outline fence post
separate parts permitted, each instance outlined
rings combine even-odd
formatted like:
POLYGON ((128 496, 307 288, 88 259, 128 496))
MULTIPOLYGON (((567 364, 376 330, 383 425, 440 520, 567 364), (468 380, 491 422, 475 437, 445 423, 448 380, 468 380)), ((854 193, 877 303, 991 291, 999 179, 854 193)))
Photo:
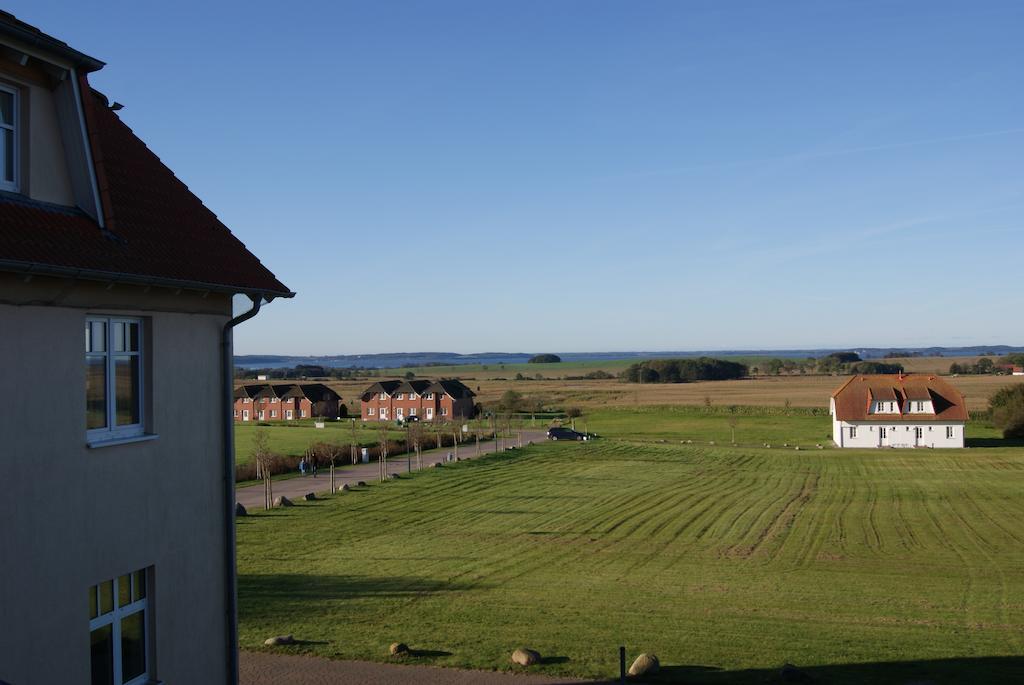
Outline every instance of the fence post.
POLYGON ((626 683, 626 650, 625 646, 620 646, 619 649, 620 677, 620 683, 626 683))

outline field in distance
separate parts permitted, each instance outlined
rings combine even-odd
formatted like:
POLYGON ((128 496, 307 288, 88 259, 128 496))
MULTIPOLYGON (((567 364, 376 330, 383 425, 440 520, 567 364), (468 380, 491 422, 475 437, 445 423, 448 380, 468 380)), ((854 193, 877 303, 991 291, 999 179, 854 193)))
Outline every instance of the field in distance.
MULTIPOLYGON (((678 444, 689 431, 719 430, 721 424, 701 424, 690 410, 596 411, 590 420, 613 438, 587 443, 551 443, 421 473, 393 482, 238 520, 241 644, 258 650, 266 636, 292 632, 305 643, 287 650, 344 659, 386 660, 387 644, 401 640, 422 651, 419 663, 506 670, 511 650, 526 644, 548 657, 541 672, 604 678, 617 674, 617 646, 659 654, 666 682, 759 684, 776 677, 780 664, 795 662, 821 683, 1012 682, 1021 675, 1024 620, 1024 536, 1017 525, 1024 515, 1024 450, 1014 446, 950 450, 789 450, 678 444), (643 442, 662 435, 670 443, 643 442)), ((796 435, 819 430, 819 416, 778 416, 773 423, 796 435)), ((759 443, 767 434, 751 423, 749 437, 759 443)))

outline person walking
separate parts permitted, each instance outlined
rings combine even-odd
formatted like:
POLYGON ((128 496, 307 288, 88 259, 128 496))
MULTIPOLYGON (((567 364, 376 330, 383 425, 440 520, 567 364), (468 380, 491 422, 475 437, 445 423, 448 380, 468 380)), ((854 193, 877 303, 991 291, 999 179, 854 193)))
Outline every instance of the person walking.
POLYGON ((306 463, 305 458, 301 458, 299 464, 299 468, 301 475, 305 476, 306 468, 306 463))

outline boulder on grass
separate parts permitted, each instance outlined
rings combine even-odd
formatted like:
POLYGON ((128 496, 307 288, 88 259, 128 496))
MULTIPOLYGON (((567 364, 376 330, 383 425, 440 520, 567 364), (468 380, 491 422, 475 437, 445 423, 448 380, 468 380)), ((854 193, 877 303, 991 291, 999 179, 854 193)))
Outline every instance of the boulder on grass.
POLYGON ((306 501, 313 501, 317 499, 315 493, 310 492, 312 493, 308 493, 302 498, 306 501))
POLYGON ((392 480, 399 480, 401 476, 397 473, 393 473, 389 475, 389 479, 392 480))
POLYGON ((273 503, 275 507, 289 507, 294 506, 292 502, 285 496, 281 495, 276 498, 273 503))
POLYGON ((290 634, 288 635, 277 636, 266 639, 264 643, 267 646, 271 646, 290 645, 295 644, 294 636, 290 634))
POLYGON ((410 652, 409 647, 404 643, 398 642, 396 643, 392 643, 389 648, 389 654, 392 656, 408 656, 410 652))
POLYGON ((635 677, 657 673, 660 668, 660 663, 657 656, 653 654, 642 653, 636 658, 628 670, 629 675, 635 677))
POLYGON ((240 503, 236 502, 235 511, 235 515, 240 517, 241 516, 247 516, 247 511, 245 507, 240 503))
POLYGON ((539 663, 541 659, 540 653, 534 650, 523 648, 519 648, 512 653, 511 660, 514 663, 521 666, 528 667, 539 663))

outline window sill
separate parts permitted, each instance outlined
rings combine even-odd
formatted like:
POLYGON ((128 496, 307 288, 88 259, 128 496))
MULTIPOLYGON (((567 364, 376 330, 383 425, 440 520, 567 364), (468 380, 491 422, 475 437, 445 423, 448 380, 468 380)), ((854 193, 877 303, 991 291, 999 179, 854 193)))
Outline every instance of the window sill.
POLYGON ((152 441, 158 438, 159 434, 142 434, 130 436, 96 439, 89 439, 86 444, 89 449, 96 449, 127 444, 152 441))

